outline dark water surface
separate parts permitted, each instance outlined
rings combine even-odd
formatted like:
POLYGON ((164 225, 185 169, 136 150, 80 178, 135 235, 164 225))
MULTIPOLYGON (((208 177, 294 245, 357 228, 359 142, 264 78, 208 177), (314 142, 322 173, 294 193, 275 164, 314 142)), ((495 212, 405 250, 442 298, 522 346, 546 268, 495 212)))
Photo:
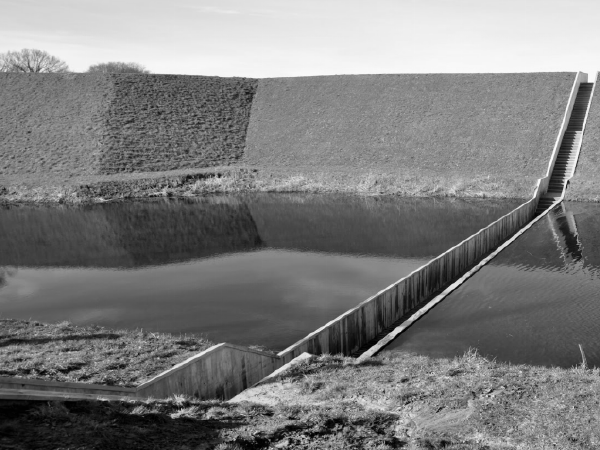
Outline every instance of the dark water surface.
POLYGON ((283 349, 451 247, 517 206, 519 201, 406 199, 335 196, 269 194, 239 197, 223 196, 184 200, 161 200, 114 203, 73 208, 15 207, 0 209, 0 317, 30 319, 51 322, 68 320, 76 324, 93 323, 116 328, 143 328, 152 331, 180 333, 204 333, 211 341, 261 345, 278 350, 283 349))
POLYGON ((477 273, 387 347, 386 351, 409 351, 436 357, 450 357, 463 354, 470 347, 477 348, 481 354, 493 357, 500 361, 551 366, 571 367, 582 362, 579 344, 583 346, 588 365, 600 367, 600 204, 565 202, 542 219, 477 273))

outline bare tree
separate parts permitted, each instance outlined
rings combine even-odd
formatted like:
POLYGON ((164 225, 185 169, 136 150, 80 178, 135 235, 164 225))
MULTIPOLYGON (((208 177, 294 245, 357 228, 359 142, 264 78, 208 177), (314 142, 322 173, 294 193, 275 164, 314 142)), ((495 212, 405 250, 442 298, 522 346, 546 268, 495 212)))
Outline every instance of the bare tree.
POLYGON ((23 49, 19 51, 10 51, 0 54, 0 72, 14 72, 37 73, 63 73, 69 71, 68 66, 65 62, 56 57, 51 55, 45 51, 34 49, 23 49))
POLYGON ((96 73, 129 73, 148 74, 151 72, 142 65, 137 63, 129 62, 131 63, 119 62, 108 62, 106 63, 101 63, 93 65, 88 68, 87 72, 91 73, 95 72, 96 73))

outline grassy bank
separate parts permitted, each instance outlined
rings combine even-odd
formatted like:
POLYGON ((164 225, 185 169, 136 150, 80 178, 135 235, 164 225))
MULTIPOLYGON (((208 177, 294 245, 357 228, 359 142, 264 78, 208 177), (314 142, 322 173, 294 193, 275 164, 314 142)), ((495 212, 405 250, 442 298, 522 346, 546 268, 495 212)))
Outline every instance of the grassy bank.
POLYGON ((582 367, 563 369, 498 364, 470 352, 461 357, 449 360, 391 353, 356 366, 353 359, 325 355, 303 364, 279 379, 247 394, 247 399, 238 402, 200 401, 178 397, 162 400, 120 402, 0 402, 0 444, 10 448, 158 448, 239 450, 276 448, 313 449, 504 449, 591 449, 600 447, 600 418, 598 414, 600 385, 600 372, 582 367))
POLYGON ((317 171, 313 169, 281 170, 224 167, 223 168, 173 172, 144 173, 132 175, 99 176, 83 178, 21 182, 11 177, 0 181, 0 204, 19 203, 75 204, 88 203, 98 203, 114 200, 157 197, 184 197, 223 193, 277 192, 324 193, 346 193, 362 195, 395 195, 409 197, 519 198, 530 198, 537 180, 531 177, 516 179, 499 176, 445 176, 423 171, 417 174, 400 170, 393 172, 358 171, 345 169, 317 171))
POLYGON ((177 336, 140 330, 112 330, 97 326, 75 326, 67 322, 55 324, 9 319, 0 319, 0 376, 21 377, 27 378, 68 382, 82 382, 113 385, 134 386, 163 371, 214 345, 201 337, 190 335, 177 336))
POLYGON ((262 79, 159 75, 104 74, 33 75, 3 74, 0 78, 0 144, 5 154, 0 169, 0 198, 5 202, 73 203, 167 195, 200 195, 213 192, 348 192, 371 195, 435 196, 529 198, 536 179, 544 175, 575 75, 571 73, 535 73, 527 74, 452 74, 356 75, 262 79))

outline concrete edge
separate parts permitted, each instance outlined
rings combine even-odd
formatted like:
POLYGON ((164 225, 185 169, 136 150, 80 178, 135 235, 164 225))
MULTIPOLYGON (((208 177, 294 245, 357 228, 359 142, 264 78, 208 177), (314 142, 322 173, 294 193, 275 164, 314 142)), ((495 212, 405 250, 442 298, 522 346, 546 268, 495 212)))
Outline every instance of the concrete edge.
POLYGON ((465 282, 504 249, 516 240, 563 200, 562 196, 542 213, 536 217, 509 239, 502 244, 498 248, 460 278, 449 286, 446 289, 400 325, 379 341, 372 347, 357 358, 356 363, 359 363, 375 355, 379 352, 399 335, 403 332, 456 289, 465 282))
POLYGON ((315 355, 309 354, 311 353, 304 352, 281 367, 265 377, 253 385, 244 390, 228 401, 234 403, 240 401, 238 397, 242 396, 244 392, 248 390, 273 380, 277 377, 285 373, 291 368, 296 365, 305 361, 309 361, 315 358, 315 355))
POLYGON ((17 387, 13 388, 1 387, 4 385, 22 386, 26 390, 25 386, 32 386, 62 389, 77 389, 110 391, 133 394, 136 392, 136 387, 113 386, 107 385, 90 384, 78 382, 65 382, 44 380, 12 377, 4 377, 0 377, 0 389, 18 389, 17 387))
POLYGON ((29 401, 33 400, 38 401, 104 401, 130 401, 135 400, 135 397, 127 396, 111 395, 76 393, 71 393, 52 391, 43 391, 31 389, 0 389, 0 400, 12 400, 29 401))
POLYGON ((227 343, 221 343, 213 346, 164 371, 144 382, 138 385, 135 389, 140 390, 149 386, 160 380, 165 378, 202 358, 206 357, 208 354, 219 351, 224 348, 231 348, 243 352, 256 354, 277 360, 282 359, 276 354, 227 343))

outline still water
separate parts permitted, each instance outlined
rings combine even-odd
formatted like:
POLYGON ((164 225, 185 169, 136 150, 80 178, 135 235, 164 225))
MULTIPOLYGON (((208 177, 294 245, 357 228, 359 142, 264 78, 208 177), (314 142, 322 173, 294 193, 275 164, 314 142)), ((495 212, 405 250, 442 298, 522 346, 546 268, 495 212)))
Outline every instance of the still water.
POLYGON ((150 331, 203 334, 213 341, 262 345, 275 350, 283 349, 451 247, 517 206, 519 201, 410 199, 337 196, 269 194, 239 197, 221 196, 182 200, 165 199, 104 204, 74 208, 16 207, 0 209, 0 317, 28 319, 50 322, 68 320, 76 324, 96 324, 116 328, 142 328, 150 331))
POLYGON ((600 367, 600 204, 566 202, 556 208, 439 304, 429 313, 388 346, 385 351, 407 351, 438 357, 451 357, 462 354, 471 347, 477 348, 480 353, 505 362, 567 367, 571 367, 582 362, 579 343, 583 348, 589 366, 600 367))

